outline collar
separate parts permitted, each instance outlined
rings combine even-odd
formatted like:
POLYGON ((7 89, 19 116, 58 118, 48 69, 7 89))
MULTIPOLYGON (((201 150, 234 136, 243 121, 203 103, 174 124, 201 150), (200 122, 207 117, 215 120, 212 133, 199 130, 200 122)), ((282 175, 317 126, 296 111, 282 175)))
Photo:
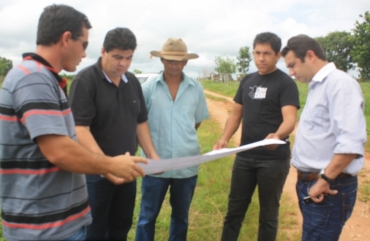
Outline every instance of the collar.
POLYGON ((327 64, 323 67, 316 73, 312 79, 312 81, 318 82, 322 82, 330 73, 336 69, 336 68, 335 64, 331 62, 327 64))
MULTIPOLYGON (((103 69, 102 70, 102 71, 104 75, 108 82, 112 83, 111 79, 107 76, 103 69)), ((126 76, 125 75, 124 73, 121 77, 122 77, 122 81, 125 81, 123 82, 128 83, 128 80, 126 76)))
POLYGON ((25 53, 22 56, 24 61, 25 60, 32 60, 38 62, 51 72, 58 82, 59 86, 62 88, 66 96, 67 96, 67 79, 65 78, 60 77, 57 71, 53 68, 49 62, 48 62, 43 58, 39 55, 35 53, 25 53))
MULTIPOLYGON (((182 83, 186 84, 187 85, 194 85, 194 84, 183 72, 182 75, 182 83)), ((164 79, 164 73, 160 74, 156 79, 156 82, 162 82, 160 83, 164 84, 166 83, 164 79)))
MULTIPOLYGON (((99 58, 95 65, 98 70, 101 71, 102 75, 103 73, 102 79, 103 77, 104 76, 106 80, 110 83, 112 83, 111 79, 110 79, 104 71, 101 65, 101 57, 99 57, 99 58)), ((127 83, 128 83, 128 79, 124 73, 121 77, 124 82, 127 83)))

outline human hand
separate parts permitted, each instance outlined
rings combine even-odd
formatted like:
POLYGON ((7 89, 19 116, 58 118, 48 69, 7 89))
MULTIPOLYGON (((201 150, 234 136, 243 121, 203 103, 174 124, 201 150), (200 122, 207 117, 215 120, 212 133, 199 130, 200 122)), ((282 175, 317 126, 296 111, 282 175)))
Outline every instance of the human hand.
MULTIPOLYGON (((160 160, 160 158, 156 153, 150 157, 150 159, 155 160, 160 160)), ((152 175, 158 175, 164 173, 162 172, 157 172, 159 173, 155 173, 152 175)))
POLYGON ((125 183, 125 179, 123 178, 117 177, 109 173, 108 173, 104 175, 105 178, 111 182, 116 185, 119 185, 125 183))
MULTIPOLYGON (((275 139, 280 140, 279 136, 275 133, 271 133, 267 135, 265 139, 275 139)), ((266 145, 265 148, 269 150, 273 150, 278 149, 276 148, 280 145, 278 144, 272 144, 270 145, 266 145)))
POLYGON ((130 156, 130 155, 127 151, 126 154, 113 157, 112 157, 115 161, 111 171, 110 174, 120 178, 123 178, 125 182, 130 182, 134 180, 138 177, 141 176, 145 176, 145 174, 141 167, 135 164, 139 162, 147 164, 147 160, 141 157, 134 156, 130 156))
POLYGON ((308 193, 311 198, 315 203, 319 203, 323 201, 324 199, 325 194, 334 195, 335 195, 339 192, 336 190, 334 190, 330 189, 330 184, 321 178, 319 178, 317 182, 311 187, 308 193))
POLYGON ((218 150, 223 148, 227 148, 228 142, 222 139, 221 139, 217 141, 213 147, 213 150, 218 150))

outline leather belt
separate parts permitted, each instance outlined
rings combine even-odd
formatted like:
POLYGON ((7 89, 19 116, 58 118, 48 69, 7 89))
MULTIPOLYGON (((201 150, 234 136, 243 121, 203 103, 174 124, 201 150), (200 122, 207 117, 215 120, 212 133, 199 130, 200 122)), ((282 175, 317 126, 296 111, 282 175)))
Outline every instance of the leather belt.
MULTIPOLYGON (((298 175, 297 175, 299 180, 304 181, 313 181, 319 179, 319 173, 315 173, 303 172, 297 171, 298 175)), ((345 178, 352 177, 352 175, 345 173, 341 173, 334 179, 341 178, 345 178)))

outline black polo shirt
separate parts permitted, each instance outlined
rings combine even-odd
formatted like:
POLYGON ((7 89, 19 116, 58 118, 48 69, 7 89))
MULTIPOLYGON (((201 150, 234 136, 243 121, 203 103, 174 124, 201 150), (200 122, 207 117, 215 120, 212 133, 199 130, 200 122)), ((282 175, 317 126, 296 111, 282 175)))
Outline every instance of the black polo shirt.
POLYGON ((128 83, 122 81, 118 87, 107 80, 101 68, 101 57, 97 63, 82 70, 77 74, 72 83, 70 91, 69 101, 73 114, 76 125, 89 126, 91 132, 97 143, 105 154, 109 156, 115 156, 120 154, 124 154, 128 151, 131 155, 135 155, 137 148, 137 124, 147 121, 147 111, 140 83, 132 73, 126 71, 125 75, 128 79, 128 83))

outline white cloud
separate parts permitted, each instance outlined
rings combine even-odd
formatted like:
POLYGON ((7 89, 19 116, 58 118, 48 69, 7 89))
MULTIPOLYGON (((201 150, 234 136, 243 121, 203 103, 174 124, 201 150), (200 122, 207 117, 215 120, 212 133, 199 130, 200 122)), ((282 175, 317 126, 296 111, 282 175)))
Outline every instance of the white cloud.
MULTIPOLYGON (((143 0, 108 0, 104 1, 62 0, 57 1, 47 0, 30 1, 24 0, 9 0, 0 2, 0 56, 12 59, 16 64, 20 62, 22 52, 35 51, 37 21, 44 7, 54 3, 63 3, 69 5, 86 14, 94 27, 90 30, 89 46, 87 52, 88 57, 82 61, 78 69, 94 63, 100 55, 101 48, 106 32, 118 26, 130 28, 135 34, 138 41, 138 45, 131 68, 131 70, 136 68, 146 72, 156 72, 162 69, 161 63, 157 58, 149 59, 149 51, 154 50, 160 50, 164 42, 170 37, 180 37, 188 44, 188 51, 200 54, 199 59, 189 61, 184 71, 196 77, 205 69, 213 69, 214 57, 224 54, 235 59, 241 46, 248 46, 252 49, 252 43, 256 34, 265 31, 270 31, 279 35, 283 39, 283 46, 291 36, 304 33, 313 37, 325 35, 330 32, 340 30, 350 31, 354 26, 355 21, 359 19, 358 15, 363 13, 370 8, 370 1, 366 0, 278 0, 261 0, 253 2, 242 0, 190 0, 184 1, 162 0, 157 1, 143 0)), ((284 64, 280 61, 277 65, 284 69, 284 64)), ((255 71, 255 65, 251 63, 250 69, 255 71)))

